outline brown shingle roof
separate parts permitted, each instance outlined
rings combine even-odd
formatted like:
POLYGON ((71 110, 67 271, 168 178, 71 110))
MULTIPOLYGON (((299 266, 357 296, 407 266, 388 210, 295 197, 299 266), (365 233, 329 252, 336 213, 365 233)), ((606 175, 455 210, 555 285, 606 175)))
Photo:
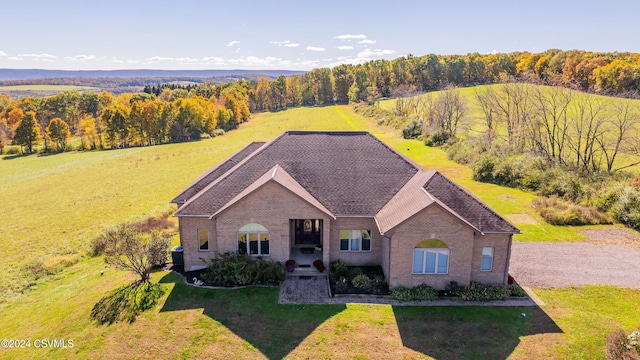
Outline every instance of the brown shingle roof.
POLYGON ((216 217, 221 213, 242 199, 260 188, 270 182, 275 182, 282 186, 305 201, 331 217, 335 219, 334 215, 298 183, 283 169, 278 165, 276 165, 257 180, 237 195, 210 217, 216 217))
POLYGON ((204 188, 252 153, 266 143, 263 142, 252 142, 243 149, 210 168, 188 186, 178 195, 171 200, 171 203, 176 203, 180 204, 185 202, 195 195, 204 188))
POLYGON ((405 185, 375 216, 381 234, 384 234, 395 227, 429 206, 438 206, 450 213, 475 231, 481 232, 476 226, 460 215, 439 199, 428 193, 424 187, 428 181, 437 175, 441 175, 435 170, 421 171, 405 184, 405 185))
POLYGON ((209 170, 174 199, 184 203, 174 215, 179 216, 212 216, 224 210, 270 181, 275 181, 314 206, 333 217, 348 216, 374 216, 382 233, 395 227, 428 206, 439 206, 458 218, 476 231, 484 233, 519 233, 518 229, 511 225, 476 197, 449 180, 436 171, 426 171, 366 132, 343 132, 289 131, 268 143, 253 143, 219 165, 209 170))
POLYGON ((260 148, 195 195, 176 212, 176 216, 193 216, 212 215, 237 195, 276 165, 280 165, 291 177, 332 213, 338 216, 374 216, 418 170, 417 166, 367 132, 337 132, 289 131, 260 148))
POLYGON ((484 233, 519 233, 520 231, 491 209, 483 202, 475 196, 457 185, 439 173, 437 173, 429 179, 424 188, 428 192, 434 197, 441 201, 452 210, 470 223, 484 233))

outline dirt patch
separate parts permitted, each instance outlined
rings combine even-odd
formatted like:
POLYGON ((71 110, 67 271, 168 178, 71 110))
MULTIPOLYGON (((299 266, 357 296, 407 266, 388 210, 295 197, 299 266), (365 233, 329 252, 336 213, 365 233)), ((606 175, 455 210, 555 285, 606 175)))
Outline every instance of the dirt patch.
POLYGON ((591 242, 599 244, 610 244, 627 246, 640 249, 640 233, 631 229, 620 227, 609 226, 601 229, 586 230, 581 233, 588 238, 591 242))
POLYGON ((519 214, 510 214, 504 215, 505 218, 515 225, 534 225, 538 224, 538 221, 534 219, 534 218, 527 214, 521 213, 517 213, 519 214))

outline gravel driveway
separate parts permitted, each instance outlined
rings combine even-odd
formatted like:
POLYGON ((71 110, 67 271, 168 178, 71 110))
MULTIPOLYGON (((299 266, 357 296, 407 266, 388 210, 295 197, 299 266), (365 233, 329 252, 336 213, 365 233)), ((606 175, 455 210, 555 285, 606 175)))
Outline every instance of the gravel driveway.
POLYGON ((556 243, 538 242, 513 242, 510 263, 510 273, 520 285, 532 287, 563 287, 573 285, 599 284, 604 285, 614 285, 624 287, 640 288, 640 249, 620 245, 600 244, 585 242, 560 242, 556 243))

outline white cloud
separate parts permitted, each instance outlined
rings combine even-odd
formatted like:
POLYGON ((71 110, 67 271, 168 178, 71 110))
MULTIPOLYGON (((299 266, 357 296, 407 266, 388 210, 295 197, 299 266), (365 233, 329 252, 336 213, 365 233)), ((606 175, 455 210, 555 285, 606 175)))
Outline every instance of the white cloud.
POLYGON ((320 47, 308 46, 307 45, 306 50, 311 51, 319 52, 324 51, 327 49, 320 47))
POLYGON ((182 63, 186 63, 197 62, 200 60, 194 58, 186 57, 181 57, 179 58, 175 58, 175 61, 182 63))
POLYGON ((351 50, 355 48, 352 46, 338 46, 337 49, 342 50, 351 50))
POLYGON ((124 61, 117 59, 112 59, 111 62, 116 63, 124 63, 124 61))
POLYGON ((240 41, 235 41, 235 40, 230 42, 225 46, 230 47, 232 47, 236 45, 240 44, 240 41))
POLYGON ((57 58, 57 56, 45 53, 41 53, 43 54, 20 54, 19 56, 23 57, 27 57, 37 59, 53 59, 57 58))
POLYGON ((357 42, 360 44, 375 44, 376 42, 376 40, 364 39, 364 40, 357 42))
POLYGON ((154 57, 144 59, 147 61, 144 63, 164 62, 167 62, 174 61, 174 58, 170 57, 164 57, 156 56, 154 57))
POLYGON ((282 59, 274 57, 267 57, 263 58, 252 56, 242 57, 234 59, 230 59, 227 61, 229 64, 245 66, 269 66, 279 62, 282 59))
POLYGON ((284 40, 286 41, 271 41, 268 43, 277 45, 280 47, 297 47, 301 45, 298 43, 293 43, 289 40, 284 40))
POLYGON ((342 34, 344 35, 339 35, 334 38, 342 40, 361 39, 365 39, 366 37, 366 35, 360 34, 356 35, 350 34, 342 34))
POLYGON ((20 57, 8 57, 8 60, 19 61, 24 59, 20 57))
POLYGON ((344 64, 360 64, 376 59, 378 59, 385 55, 389 55, 395 53, 395 50, 369 49, 368 48, 359 52, 355 57, 351 56, 343 56, 337 57, 337 61, 326 64, 322 65, 329 68, 337 66, 344 64))
POLYGON ((225 61, 223 58, 219 57, 204 57, 203 59, 202 57, 202 62, 204 62, 204 64, 225 65, 225 61))
POLYGON ((0 57, 5 57, 9 55, 5 52, 0 50, 0 57))
POLYGON ((389 55, 395 53, 395 50, 387 50, 375 49, 373 50, 368 48, 366 49, 357 54, 358 59, 359 58, 365 58, 369 59, 375 57, 379 57, 385 55, 389 55))
POLYGON ((78 56, 69 57, 65 57, 64 60, 71 61, 80 61, 95 60, 97 56, 93 55, 76 55, 78 56))

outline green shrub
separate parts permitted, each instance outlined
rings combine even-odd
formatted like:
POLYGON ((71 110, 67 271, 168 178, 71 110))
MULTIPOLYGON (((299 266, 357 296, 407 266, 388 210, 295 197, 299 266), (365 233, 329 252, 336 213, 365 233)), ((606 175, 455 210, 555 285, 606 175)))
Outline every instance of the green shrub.
POLYGON ((348 283, 346 278, 344 277, 340 277, 336 282, 336 292, 339 293, 346 293, 348 289, 348 283))
POLYGON ((578 177, 573 174, 567 173, 565 172, 549 180, 547 184, 540 189, 540 194, 544 196, 557 196, 567 200, 576 201, 584 194, 584 191, 581 183, 578 177))
POLYGON ((623 188, 616 201, 611 208, 611 212, 616 220, 624 224, 637 230, 640 230, 640 191, 630 185, 628 185, 623 188))
POLYGON ((225 134, 225 130, 223 129, 216 129, 212 132, 212 136, 214 137, 221 136, 225 134))
POLYGON ((509 287, 508 285, 509 292, 509 296, 518 297, 525 297, 529 296, 527 294, 520 286, 516 285, 510 285, 509 287))
POLYGON ((470 286, 458 286, 454 289, 450 290, 461 299, 466 301, 479 300, 483 301, 496 300, 504 300, 510 295, 510 291, 505 285, 486 285, 475 282, 471 282, 470 286))
POLYGON ((411 289, 412 294, 414 300, 427 300, 432 301, 438 299, 438 291, 431 287, 425 284, 421 284, 411 289))
POLYGON ((400 286, 395 288, 391 290, 391 296, 395 299, 402 301, 412 301, 413 299, 413 294, 411 290, 411 289, 404 287, 400 286))
POLYGON ((426 135, 424 141, 425 145, 431 147, 440 146, 446 143, 451 139, 451 134, 443 129, 439 129, 434 131, 433 131, 426 135))
POLYGON ((421 137, 423 133, 423 125, 422 121, 412 120, 403 128, 402 133, 402 137, 405 139, 415 139, 421 137))
POLYGON ((340 260, 335 260, 330 263, 330 275, 335 279, 337 279, 341 277, 345 277, 347 276, 349 271, 348 267, 345 263, 340 260))
POLYGON ((377 294, 384 293, 388 290, 387 288, 387 284, 386 280, 381 276, 377 275, 371 280, 373 292, 377 294))
POLYGON ((405 287, 400 286, 395 288, 391 291, 391 296, 395 299, 402 301, 417 301, 428 300, 432 301, 438 299, 438 291, 425 284, 422 284, 410 289, 405 287))
POLYGON ((270 259, 259 258, 253 259, 246 254, 238 254, 234 252, 219 253, 216 258, 210 260, 208 267, 202 277, 205 282, 215 284, 226 286, 238 286, 254 284, 277 284, 285 279, 285 270, 283 265, 270 259))
POLYGON ((494 178, 493 173, 498 159, 491 155, 485 154, 479 158, 475 163, 472 168, 473 174, 473 179, 477 181, 484 182, 493 182, 494 178))
POLYGON ((476 159, 489 150, 489 144, 481 139, 477 138, 472 138, 464 141, 459 141, 452 144, 446 149, 448 159, 460 164, 466 165, 474 163, 476 159))
POLYGON ((354 277, 351 282, 354 287, 361 290, 366 291, 367 291, 371 290, 372 286, 371 280, 370 280, 368 276, 364 274, 361 274, 354 277))
POLYGON ((362 274, 363 273, 361 268, 359 267, 351 267, 348 272, 348 278, 352 279, 362 274))

